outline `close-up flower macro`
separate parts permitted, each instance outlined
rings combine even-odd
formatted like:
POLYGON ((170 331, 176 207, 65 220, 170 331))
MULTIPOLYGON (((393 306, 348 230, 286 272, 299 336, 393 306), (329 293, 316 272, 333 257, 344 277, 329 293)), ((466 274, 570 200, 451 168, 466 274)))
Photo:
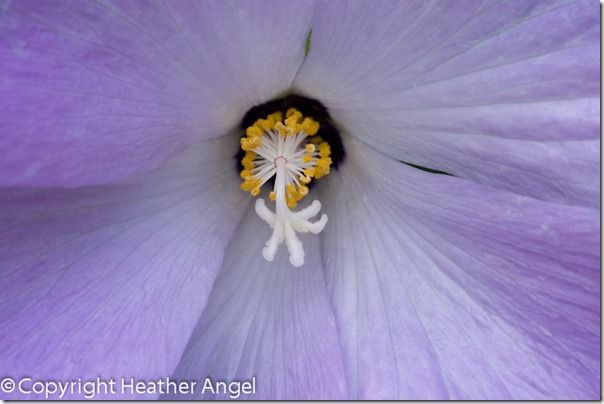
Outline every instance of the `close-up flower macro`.
POLYGON ((0 399, 486 400, 600 400, 600 3, 595 0, 0 0, 0 399))

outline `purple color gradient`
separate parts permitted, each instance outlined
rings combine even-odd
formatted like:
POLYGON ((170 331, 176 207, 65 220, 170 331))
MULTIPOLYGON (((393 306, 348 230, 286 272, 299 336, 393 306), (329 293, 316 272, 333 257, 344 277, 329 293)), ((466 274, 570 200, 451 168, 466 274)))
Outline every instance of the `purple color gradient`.
MULTIPOLYGON (((257 380, 256 399, 600 399, 600 224, 599 11, 597 1, 391 0, 270 1, 0 1, 0 377, 66 380, 102 378, 257 380), (319 199, 330 220, 322 234, 302 236, 307 256, 303 268, 291 268, 283 250, 268 264, 259 253, 270 232, 254 212, 249 195, 241 191, 233 157, 238 147, 237 123, 249 108, 291 91, 324 102, 341 131, 348 159, 313 189, 308 200, 319 199), (439 176, 402 164, 400 160, 453 174, 439 176), (305 55, 305 38, 312 28, 310 51, 305 55)), ((95 398, 225 399, 197 389, 194 394, 138 394, 100 395, 95 398)), ((0 399, 41 397, 1 393, 0 399)))

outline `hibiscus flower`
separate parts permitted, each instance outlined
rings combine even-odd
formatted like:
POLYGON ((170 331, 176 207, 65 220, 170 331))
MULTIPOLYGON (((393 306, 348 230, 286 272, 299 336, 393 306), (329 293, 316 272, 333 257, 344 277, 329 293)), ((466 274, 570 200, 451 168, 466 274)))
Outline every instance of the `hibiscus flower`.
MULTIPOLYGON (((268 399, 598 399, 600 371, 599 252, 599 92, 599 9, 596 1, 260 1, 5 1, 0 1, 0 313, 0 377, 15 383, 2 384, 1 398, 45 398, 45 392, 22 391, 36 381, 83 381, 96 379, 255 381, 255 392, 239 398, 268 399)), ((230 393, 196 389, 192 391, 99 392, 94 398, 228 398, 230 393)), ((83 398, 83 391, 72 391, 49 398, 83 398)))

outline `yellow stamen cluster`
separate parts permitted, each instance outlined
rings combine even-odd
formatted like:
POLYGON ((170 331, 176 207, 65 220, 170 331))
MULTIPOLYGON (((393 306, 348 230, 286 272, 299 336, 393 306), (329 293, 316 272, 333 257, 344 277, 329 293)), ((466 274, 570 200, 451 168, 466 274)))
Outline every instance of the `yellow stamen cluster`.
POLYGON ((319 154, 320 158, 317 161, 316 165, 316 169, 314 177, 318 179, 328 174, 329 174, 332 162, 332 159, 330 158, 331 152, 330 146, 327 142, 323 142, 319 144, 319 154))
MULTIPOLYGON (((259 119, 246 129, 246 136, 241 139, 241 148, 246 152, 242 160, 243 168, 240 175, 243 180, 240 188, 256 197, 260 192, 260 188, 267 179, 266 174, 267 160, 269 164, 274 163, 266 159, 266 152, 261 157, 256 151, 267 140, 264 136, 271 136, 271 141, 275 141, 275 135, 282 139, 292 136, 302 136, 294 140, 295 144, 301 141, 299 150, 303 151, 302 156, 298 155, 295 160, 289 160, 302 172, 297 179, 286 185, 285 196, 288 207, 292 208, 309 193, 308 184, 315 178, 321 178, 330 172, 332 161, 330 157, 331 152, 329 144, 319 136, 315 136, 319 130, 320 124, 312 118, 303 116, 301 112, 294 108, 289 108, 286 113, 284 118, 281 112, 276 112, 267 116, 266 119, 259 119), (262 163, 262 168, 257 166, 262 163)), ((272 201, 277 200, 274 190, 269 196, 272 201)))
POLYGON ((286 119, 282 122, 278 122, 276 125, 276 129, 278 130, 280 135, 285 136, 295 134, 302 132, 306 133, 309 136, 314 136, 318 131, 320 126, 318 122, 309 117, 304 118, 301 112, 294 108, 289 108, 286 113, 286 119))
POLYGON ((241 138, 240 142, 241 144, 241 148, 245 151, 249 151, 261 145, 264 133, 275 129, 276 123, 281 123, 282 117, 281 112, 276 112, 271 114, 265 119, 259 119, 251 126, 246 129, 246 136, 241 138))
POLYGON ((245 181, 240 186, 241 189, 251 193, 252 195, 257 196, 260 192, 261 180, 253 175, 251 171, 255 168, 254 161, 256 157, 256 153, 252 151, 247 150, 242 161, 243 168, 240 174, 241 178, 245 181))

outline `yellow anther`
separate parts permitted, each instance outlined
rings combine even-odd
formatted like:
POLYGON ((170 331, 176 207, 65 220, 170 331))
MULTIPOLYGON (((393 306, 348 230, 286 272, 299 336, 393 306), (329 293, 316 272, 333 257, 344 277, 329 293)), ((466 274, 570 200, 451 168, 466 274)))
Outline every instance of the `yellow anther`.
POLYGON ((312 178, 308 176, 304 176, 302 175, 298 177, 300 182, 307 184, 311 182, 312 178))
POLYGON ((319 179, 330 172, 330 167, 332 163, 332 162, 331 158, 328 157, 317 159, 316 166, 315 178, 319 179))
POLYGON ((332 162, 331 158, 327 157, 323 158, 321 158, 317 160, 317 167, 325 168, 329 168, 332 162))
POLYGON ((252 173, 251 175, 245 178, 245 182, 246 181, 253 184, 259 183, 261 180, 254 175, 252 173))
POLYGON ((303 158, 303 161, 306 163, 308 163, 312 161, 313 157, 311 154, 305 154, 303 158))
POLYGON ((274 191, 271 191, 269 194, 269 199, 272 201, 276 201, 276 195, 274 191))
POLYGON ((259 194, 259 188, 261 183, 261 179, 255 177, 255 176, 251 175, 244 178, 244 182, 240 185, 240 189, 250 192, 255 196, 257 195, 257 193, 254 195, 254 189, 257 189, 259 194))
POLYGON ((298 194, 302 197, 306 196, 308 194, 309 190, 309 188, 307 186, 303 185, 298 188, 298 194))
POLYGON ((256 157, 256 153, 248 151, 242 160, 242 163, 243 167, 249 170, 254 168, 254 160, 256 157))
POLYGON ((275 129, 279 132, 280 135, 284 137, 294 134, 294 129, 293 129, 290 127, 283 125, 283 123, 281 122, 279 122, 275 125, 275 129))
POLYGON ((296 116, 300 118, 302 117, 302 113, 298 110, 295 108, 289 108, 286 112, 286 117, 288 118, 292 116, 296 116))
POLYGON ((245 170, 245 169, 241 171, 240 176, 243 180, 244 179, 250 176, 251 173, 247 170, 245 170))
POLYGON ((307 135, 311 136, 315 135, 318 131, 320 126, 318 122, 314 121, 312 118, 306 117, 300 126, 301 128, 307 135))
POLYGON ((282 113, 278 111, 274 113, 269 115, 268 115, 267 119, 272 122, 273 128, 276 123, 281 121, 282 119, 282 113))
POLYGON ((253 196, 255 196, 259 195, 260 191, 260 188, 257 186, 253 188, 250 192, 253 196))
POLYGON ((273 120, 267 119, 258 119, 255 123, 254 125, 259 127, 266 132, 267 132, 273 129, 274 127, 274 122, 271 121, 273 120))
POLYGON ((241 148, 246 151, 250 150, 251 148, 251 146, 249 142, 248 138, 241 138, 240 140, 241 148))
POLYGON ((285 125, 290 128, 294 133, 298 133, 302 130, 302 126, 300 124, 303 118, 302 114, 294 108, 289 108, 286 114, 285 125))
POLYGON ((312 178, 315 174, 315 169, 313 167, 309 167, 309 168, 304 169, 304 171, 303 171, 305 175, 310 177, 312 178))
POLYGON ((327 157, 331 154, 331 150, 329 144, 326 142, 321 142, 323 143, 319 144, 319 153, 321 157, 327 157))
POLYGON ((284 121, 287 126, 291 126, 293 124, 298 123, 299 115, 292 115, 288 117, 284 121))
POLYGON ((249 192, 253 188, 253 184, 247 181, 244 181, 244 182, 240 184, 240 188, 245 191, 249 192))
POLYGON ((315 177, 317 179, 319 179, 328 174, 329 174, 329 170, 325 171, 317 171, 317 173, 315 177))
POLYGON ((249 143, 251 144, 252 148, 252 149, 257 147, 261 145, 262 141, 262 137, 254 137, 256 138, 252 138, 249 143))
POLYGON ((255 125, 253 126, 251 126, 246 129, 246 135, 251 138, 257 137, 261 137, 263 134, 261 128, 255 125))
POLYGON ((295 207, 297 204, 297 202, 302 198, 295 194, 291 194, 287 193, 286 196, 286 202, 288 207, 291 208, 295 207))
POLYGON ((308 143, 305 147, 306 152, 311 153, 312 153, 316 150, 316 146, 314 144, 308 143))
POLYGON ((291 128, 292 132, 296 133, 300 131, 300 125, 299 125, 296 117, 294 116, 290 116, 292 117, 288 117, 285 121, 285 125, 289 128, 291 128))
POLYGON ((285 127, 282 122, 278 122, 275 124, 275 128, 279 133, 280 135, 285 136, 285 127))

